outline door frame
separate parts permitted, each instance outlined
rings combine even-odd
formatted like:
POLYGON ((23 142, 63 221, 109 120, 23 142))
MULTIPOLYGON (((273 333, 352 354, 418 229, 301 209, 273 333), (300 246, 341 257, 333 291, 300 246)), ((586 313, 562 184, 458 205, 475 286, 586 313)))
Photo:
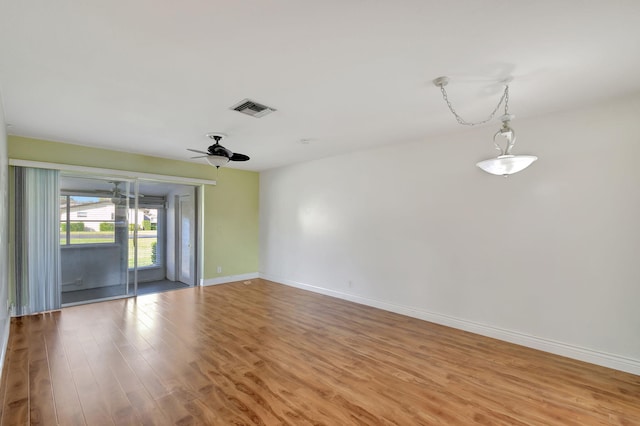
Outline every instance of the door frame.
POLYGON ((181 194, 175 195, 175 239, 175 269, 176 273, 175 280, 191 286, 197 286, 200 282, 198 273, 199 265, 199 247, 197 239, 199 225, 198 224, 198 204, 197 189, 194 186, 192 194, 181 194), (182 241, 183 237, 183 229, 182 225, 183 213, 182 200, 188 197, 193 198, 192 205, 193 214, 191 226, 195 228, 190 233, 189 262, 189 268, 190 276, 188 282, 182 281, 182 265, 184 254, 182 241))
POLYGON ((9 166, 17 166, 58 170, 67 174, 74 173, 81 175, 89 174, 94 176, 115 177, 134 180, 145 180, 190 185, 195 187, 196 199, 196 222, 197 226, 196 235, 196 243, 197 245, 195 285, 204 285, 204 247, 203 243, 204 239, 204 201, 205 203, 204 191, 205 185, 216 186, 217 182, 214 180, 165 175, 133 171, 113 169, 100 168, 59 163, 53 163, 9 158, 9 166))

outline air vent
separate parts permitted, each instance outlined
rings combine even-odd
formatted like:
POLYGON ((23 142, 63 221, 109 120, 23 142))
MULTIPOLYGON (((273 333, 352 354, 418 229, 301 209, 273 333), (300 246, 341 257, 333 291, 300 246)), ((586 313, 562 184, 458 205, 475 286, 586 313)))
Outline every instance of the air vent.
POLYGON ((231 109, 254 117, 259 118, 264 116, 272 112, 276 111, 276 109, 263 105, 249 99, 245 99, 230 108, 231 109))

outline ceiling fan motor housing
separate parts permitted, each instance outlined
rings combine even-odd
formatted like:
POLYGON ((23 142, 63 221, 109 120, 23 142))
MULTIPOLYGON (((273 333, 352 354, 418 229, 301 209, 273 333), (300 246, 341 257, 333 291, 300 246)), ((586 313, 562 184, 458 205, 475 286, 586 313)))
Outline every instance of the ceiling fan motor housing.
POLYGON ((215 144, 208 147, 207 151, 208 151, 210 155, 222 156, 228 158, 230 158, 232 154, 229 150, 224 147, 220 145, 216 142, 215 144))

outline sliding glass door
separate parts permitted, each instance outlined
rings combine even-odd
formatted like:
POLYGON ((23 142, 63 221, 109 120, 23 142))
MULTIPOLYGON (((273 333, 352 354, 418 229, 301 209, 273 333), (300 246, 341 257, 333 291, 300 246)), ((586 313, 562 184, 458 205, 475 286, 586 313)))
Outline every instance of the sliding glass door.
POLYGON ((67 305, 107 299, 132 296, 182 288, 195 285, 197 251, 196 242, 196 191, 194 186, 138 179, 129 179, 62 173, 60 179, 60 250, 62 285, 62 304, 67 305))
POLYGON ((95 175, 86 173, 14 166, 11 226, 15 246, 12 270, 16 283, 12 295, 18 316, 57 309, 62 306, 171 290, 194 286, 199 278, 198 246, 197 242, 200 201, 196 185, 116 176, 95 175))
POLYGON ((132 191, 134 185, 129 180, 107 178, 68 176, 63 175, 61 179, 60 192, 60 255, 62 282, 62 304, 82 303, 87 301, 122 297, 133 293, 133 283, 130 279, 129 269, 131 263, 135 264, 135 256, 132 263, 130 254, 134 253, 130 248, 130 231, 135 229, 137 216, 131 214, 131 207, 135 205, 135 195, 132 191))

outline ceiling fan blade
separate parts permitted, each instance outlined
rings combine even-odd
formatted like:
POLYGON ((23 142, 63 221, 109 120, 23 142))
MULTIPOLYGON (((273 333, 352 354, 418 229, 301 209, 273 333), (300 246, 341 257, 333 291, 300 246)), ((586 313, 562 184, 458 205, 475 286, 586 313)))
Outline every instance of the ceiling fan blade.
POLYGON ((101 195, 99 194, 107 195, 111 195, 113 191, 105 190, 94 190, 72 189, 60 189, 60 192, 64 194, 81 195, 81 194, 92 195, 101 195))
MULTIPOLYGON (((198 153, 208 155, 210 154, 207 152, 202 151, 193 149, 186 149, 189 151, 198 153)), ((198 157, 194 157, 192 158, 196 158, 198 157)))
POLYGON ((247 161, 251 158, 248 156, 243 154, 237 153, 233 153, 229 159, 232 161, 247 161))
POLYGON ((204 155, 198 156, 190 157, 191 159, 204 158, 209 156, 211 154, 206 154, 208 155, 204 155))
MULTIPOLYGON (((127 198, 134 199, 136 198, 135 194, 129 193, 119 192, 117 193, 113 193, 111 196, 111 198, 118 198, 122 199, 127 198)), ((142 194, 138 194, 139 199, 140 198, 142 198, 145 196, 142 194)))

